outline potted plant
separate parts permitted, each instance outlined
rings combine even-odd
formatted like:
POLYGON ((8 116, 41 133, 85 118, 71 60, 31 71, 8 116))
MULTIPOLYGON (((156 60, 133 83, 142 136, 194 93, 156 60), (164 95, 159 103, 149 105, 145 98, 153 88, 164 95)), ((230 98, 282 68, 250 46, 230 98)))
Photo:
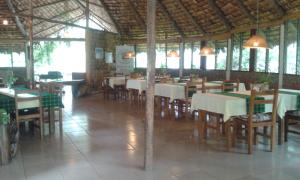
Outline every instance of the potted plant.
POLYGON ((15 77, 12 71, 7 71, 6 76, 5 74, 4 82, 9 89, 11 89, 15 82, 16 82, 17 78, 18 77, 15 77))
POLYGON ((254 89, 260 91, 264 90, 268 90, 270 86, 271 83, 273 83, 272 78, 270 74, 271 73, 260 73, 257 78, 257 79, 254 84, 253 82, 251 85, 251 89, 254 89))

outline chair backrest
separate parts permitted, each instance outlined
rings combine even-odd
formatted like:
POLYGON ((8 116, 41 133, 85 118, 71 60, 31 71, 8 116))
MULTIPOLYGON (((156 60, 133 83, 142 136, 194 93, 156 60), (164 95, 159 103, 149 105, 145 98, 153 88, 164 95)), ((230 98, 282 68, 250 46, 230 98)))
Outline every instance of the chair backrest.
POLYGON ((198 78, 191 81, 197 84, 197 91, 201 91, 203 93, 207 92, 206 91, 205 84, 207 80, 206 77, 201 77, 203 78, 198 78))
POLYGON ((42 106, 40 92, 39 90, 15 90, 15 94, 16 120, 19 128, 19 122, 22 121, 28 121, 34 119, 40 119, 42 118, 41 113, 42 113, 41 106, 42 106), (19 110, 22 110, 27 113, 24 114, 20 114, 19 110))
POLYGON ((39 82, 39 88, 40 92, 50 92, 50 88, 49 83, 43 82, 39 82))
POLYGON ((222 88, 224 92, 237 91, 239 91, 239 83, 240 85, 239 79, 235 80, 224 80, 222 84, 222 88))
POLYGON ((60 96, 64 95, 63 94, 63 89, 64 85, 61 83, 54 82, 50 82, 49 85, 49 89, 50 87, 49 92, 60 96))
POLYGON ((271 90, 261 91, 251 90, 251 95, 249 105, 248 122, 249 126, 252 126, 253 120, 253 116, 255 113, 255 108, 258 106, 272 105, 272 112, 268 112, 266 113, 271 113, 271 119, 272 123, 276 124, 277 109, 278 93, 278 89, 275 89, 271 90))
POLYGON ((194 93, 198 93, 196 92, 199 91, 203 92, 204 90, 205 83, 206 79, 205 78, 201 81, 195 82, 191 81, 187 81, 186 83, 185 90, 185 95, 186 99, 191 98, 194 93))
POLYGON ((160 83, 173 83, 173 79, 171 78, 166 78, 168 77, 164 78, 160 78, 160 83))

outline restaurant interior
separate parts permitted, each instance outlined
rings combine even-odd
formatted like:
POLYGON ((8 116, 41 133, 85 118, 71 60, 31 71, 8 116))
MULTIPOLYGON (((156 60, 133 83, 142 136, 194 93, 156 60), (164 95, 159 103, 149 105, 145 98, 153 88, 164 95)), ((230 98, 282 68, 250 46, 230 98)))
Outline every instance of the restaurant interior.
POLYGON ((299 180, 300 144, 300 0, 0 0, 0 180, 117 180, 121 179, 140 180, 195 180, 299 180))

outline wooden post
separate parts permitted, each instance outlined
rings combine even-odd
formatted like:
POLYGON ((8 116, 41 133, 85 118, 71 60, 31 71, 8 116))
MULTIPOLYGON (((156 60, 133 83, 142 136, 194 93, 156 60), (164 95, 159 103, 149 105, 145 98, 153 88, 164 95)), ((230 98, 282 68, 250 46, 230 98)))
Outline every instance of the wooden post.
POLYGON ((184 62, 184 55, 185 47, 185 43, 180 43, 179 54, 180 54, 179 65, 179 77, 182 77, 183 76, 184 62))
MULTIPOLYGON (((249 67, 249 71, 252 72, 256 71, 255 70, 256 64, 256 59, 257 59, 256 57, 257 49, 251 48, 250 51, 249 67)), ((250 36, 256 35, 256 31, 258 30, 254 29, 251 29, 250 36)))
POLYGON ((232 46, 233 48, 232 44, 233 46, 232 39, 233 41, 233 36, 230 36, 232 37, 228 39, 227 42, 227 51, 226 66, 226 80, 230 80, 231 69, 232 59, 232 51, 233 49, 232 46))
POLYGON ((146 93, 147 91, 146 98, 147 96, 146 105, 146 111, 145 134, 145 143, 144 166, 145 170, 152 170, 153 166, 153 137, 154 115, 154 104, 155 76, 156 46, 156 40, 155 42, 156 35, 155 31, 156 9, 156 0, 148 0, 147 3, 147 55, 148 59, 147 72, 147 88, 146 93))
MULTIPOLYGON (((205 71, 206 69, 206 64, 207 56, 201 56, 200 59, 200 70, 205 71)), ((206 46, 207 45, 207 41, 203 41, 205 40, 201 41, 200 49, 206 46)))
POLYGON ((30 0, 29 7, 30 15, 28 24, 29 28, 29 56, 27 64, 27 78, 29 79, 31 86, 34 82, 34 65, 33 48, 33 15, 32 17, 33 13, 32 0, 30 0))
POLYGON ((85 11, 86 21, 86 26, 88 29, 89 25, 90 14, 89 9, 89 0, 86 0, 86 7, 85 11))
POLYGON ((281 24, 280 29, 280 37, 279 54, 279 74, 278 79, 279 77, 278 82, 278 88, 282 88, 283 84, 284 65, 284 54, 286 53, 285 48, 285 24, 283 24, 285 23, 281 24))

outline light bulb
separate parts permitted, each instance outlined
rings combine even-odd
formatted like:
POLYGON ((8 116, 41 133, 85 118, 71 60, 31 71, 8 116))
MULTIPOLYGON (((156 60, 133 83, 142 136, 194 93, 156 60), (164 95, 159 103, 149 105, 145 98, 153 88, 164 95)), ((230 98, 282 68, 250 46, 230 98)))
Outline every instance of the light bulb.
POLYGON ((2 25, 8 25, 8 20, 4 19, 2 23, 4 24, 2 25))

